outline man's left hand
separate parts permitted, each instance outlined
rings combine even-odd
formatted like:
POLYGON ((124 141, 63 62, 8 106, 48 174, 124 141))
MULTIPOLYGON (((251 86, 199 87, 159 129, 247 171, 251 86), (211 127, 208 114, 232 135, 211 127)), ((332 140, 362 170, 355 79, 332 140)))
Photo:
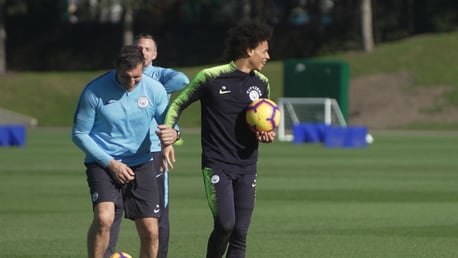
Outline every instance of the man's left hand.
POLYGON ((173 144, 177 140, 178 134, 176 130, 166 125, 158 125, 158 129, 160 129, 156 131, 156 133, 161 141, 162 145, 166 145, 165 146, 173 144))
POLYGON ((274 131, 265 132, 261 131, 256 131, 256 136, 259 142, 265 143, 269 143, 273 142, 276 136, 276 132, 274 131))

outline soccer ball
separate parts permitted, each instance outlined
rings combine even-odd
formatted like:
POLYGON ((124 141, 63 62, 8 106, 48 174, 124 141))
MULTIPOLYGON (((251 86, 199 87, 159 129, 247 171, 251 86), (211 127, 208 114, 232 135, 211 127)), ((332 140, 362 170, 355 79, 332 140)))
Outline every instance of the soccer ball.
POLYGON ((267 132, 271 131, 275 129, 279 126, 280 118, 280 112, 279 108, 275 102, 269 99, 262 98, 252 102, 248 107, 246 113, 246 121, 248 125, 252 130, 257 131, 262 131, 267 132))
POLYGON ((368 133, 366 136, 366 141, 368 144, 372 144, 374 141, 374 137, 370 134, 368 133))
POLYGON ((113 254, 109 257, 112 258, 132 258, 132 256, 124 252, 117 252, 113 254))

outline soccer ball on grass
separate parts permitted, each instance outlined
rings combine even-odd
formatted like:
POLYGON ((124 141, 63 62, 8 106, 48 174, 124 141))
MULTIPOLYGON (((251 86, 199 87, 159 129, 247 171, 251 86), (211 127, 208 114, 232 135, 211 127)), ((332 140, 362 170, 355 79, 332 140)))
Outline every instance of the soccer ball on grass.
POLYGON ((257 131, 262 131, 267 132, 271 131, 275 129, 279 126, 280 120, 280 111, 278 105, 274 101, 265 98, 261 98, 252 102, 248 107, 246 113, 246 121, 248 125, 252 130, 257 131))
POLYGON ((133 257, 125 252, 117 252, 113 254, 109 257, 112 258, 131 258, 133 257))

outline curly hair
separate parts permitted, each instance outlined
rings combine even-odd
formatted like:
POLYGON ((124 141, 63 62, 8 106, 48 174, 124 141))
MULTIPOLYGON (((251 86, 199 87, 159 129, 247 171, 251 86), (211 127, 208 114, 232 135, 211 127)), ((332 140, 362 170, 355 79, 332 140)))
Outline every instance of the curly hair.
POLYGON ((247 57, 246 49, 255 49, 261 42, 271 39, 273 31, 273 29, 270 25, 256 21, 252 20, 243 20, 235 26, 228 30, 226 39, 225 44, 225 48, 224 59, 227 61, 233 61, 237 59, 247 57))

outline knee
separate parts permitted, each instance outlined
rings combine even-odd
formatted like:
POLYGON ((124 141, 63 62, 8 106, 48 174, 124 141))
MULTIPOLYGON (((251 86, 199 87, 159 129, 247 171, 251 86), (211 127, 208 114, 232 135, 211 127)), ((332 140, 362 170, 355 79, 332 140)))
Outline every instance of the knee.
POLYGON ((155 230, 147 228, 139 231, 139 234, 142 239, 150 241, 154 241, 158 239, 158 232, 155 230))
POLYGON ((216 226, 217 229, 219 229, 219 231, 226 235, 230 235, 235 228, 235 221, 231 220, 227 220, 229 221, 219 221, 216 226))
POLYGON ((141 239, 145 241, 157 241, 159 233, 158 234, 158 229, 157 220, 153 222, 151 221, 150 221, 147 223, 142 222, 138 223, 137 221, 137 227, 138 233, 141 239))
POLYGON ((100 230, 110 230, 111 227, 114 221, 114 217, 115 217, 114 213, 107 210, 96 210, 94 213, 93 224, 100 230))
POLYGON ((235 226, 233 231, 232 234, 234 236, 237 238, 246 238, 248 232, 248 228, 247 227, 235 226))

